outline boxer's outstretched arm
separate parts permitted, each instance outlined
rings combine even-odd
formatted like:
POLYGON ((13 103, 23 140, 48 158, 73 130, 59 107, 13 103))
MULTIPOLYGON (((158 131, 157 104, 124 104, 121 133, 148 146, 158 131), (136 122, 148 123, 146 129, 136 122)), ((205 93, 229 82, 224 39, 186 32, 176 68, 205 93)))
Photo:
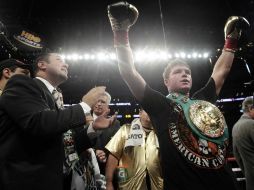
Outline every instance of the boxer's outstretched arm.
POLYGON ((241 35, 244 31, 249 29, 250 25, 248 21, 243 17, 239 16, 233 16, 229 17, 224 27, 225 43, 222 54, 221 54, 214 67, 213 72, 211 77, 214 79, 216 88, 216 93, 218 96, 220 92, 225 80, 231 69, 234 57, 234 54, 238 48, 238 42, 240 39, 241 35))
POLYGON ((133 57, 131 48, 129 47, 117 47, 116 50, 118 58, 118 65, 120 73, 122 77, 127 84, 132 93, 135 97, 138 100, 142 100, 142 99, 144 95, 145 87, 146 83, 142 76, 138 73, 134 65, 133 57))
POLYGON ((142 76, 138 73, 134 65, 133 55, 130 46, 128 37, 128 33, 129 29, 136 21, 138 17, 138 10, 134 6, 129 4, 126 2, 120 2, 108 6, 108 15, 110 22, 114 35, 114 45, 116 49, 119 69, 121 75, 124 80, 127 84, 132 93, 136 98, 138 100, 142 100, 144 94, 146 83, 142 76))

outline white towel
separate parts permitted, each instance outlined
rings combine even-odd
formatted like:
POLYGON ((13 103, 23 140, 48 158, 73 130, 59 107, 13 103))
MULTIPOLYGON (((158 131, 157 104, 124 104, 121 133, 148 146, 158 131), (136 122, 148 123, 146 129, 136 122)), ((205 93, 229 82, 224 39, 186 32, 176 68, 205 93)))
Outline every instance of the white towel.
MULTIPOLYGON (((127 147, 140 146, 143 144, 145 133, 140 121, 140 119, 135 119, 131 124, 130 131, 127 139, 125 143, 124 149, 129 148, 127 147)), ((156 135, 154 133, 156 140, 156 147, 159 148, 159 145, 158 140, 156 135)))
POLYGON ((142 145, 144 138, 143 140, 144 132, 142 128, 142 126, 140 122, 140 119, 135 119, 131 124, 130 132, 127 139, 125 143, 125 145, 124 149, 131 146, 138 146, 142 145))

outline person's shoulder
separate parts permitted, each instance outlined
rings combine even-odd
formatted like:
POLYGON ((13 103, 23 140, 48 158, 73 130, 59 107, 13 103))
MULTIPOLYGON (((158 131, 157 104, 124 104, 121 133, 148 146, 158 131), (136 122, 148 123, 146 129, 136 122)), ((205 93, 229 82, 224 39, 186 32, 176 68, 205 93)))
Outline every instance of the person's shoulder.
POLYGON ((24 81, 30 81, 34 80, 30 77, 26 75, 18 74, 14 75, 8 80, 11 81, 19 82, 24 81))
POLYGON ((233 131, 237 130, 241 130, 245 128, 245 130, 248 128, 254 128, 253 125, 254 127, 254 120, 251 118, 247 116, 244 115, 243 114, 233 126, 233 130, 232 128, 233 131))
POLYGON ((120 128, 120 121, 116 119, 114 123, 114 127, 119 128, 120 128))
POLYGON ((144 97, 144 98, 142 102, 147 102, 150 103, 148 102, 152 103, 149 101, 153 100, 154 102, 167 100, 166 96, 162 93, 152 88, 147 84, 145 88, 144 97))
POLYGON ((127 123, 125 124, 120 127, 120 130, 128 132, 131 128, 131 124, 129 123, 127 123))
POLYGON ((117 137, 122 136, 120 137, 124 139, 127 138, 129 133, 131 129, 131 124, 127 123, 121 126, 120 127, 116 133, 115 136, 119 136, 117 137))
POLYGON ((17 74, 17 75, 12 76, 8 82, 7 83, 4 90, 5 91, 9 90, 20 91, 20 90, 29 92, 33 94, 36 93, 41 92, 41 89, 31 77, 24 75, 17 74))
POLYGON ((32 77, 31 79, 30 77, 25 75, 18 74, 13 76, 8 80, 8 81, 6 85, 5 89, 7 89, 14 86, 16 87, 29 86, 33 83, 32 77))

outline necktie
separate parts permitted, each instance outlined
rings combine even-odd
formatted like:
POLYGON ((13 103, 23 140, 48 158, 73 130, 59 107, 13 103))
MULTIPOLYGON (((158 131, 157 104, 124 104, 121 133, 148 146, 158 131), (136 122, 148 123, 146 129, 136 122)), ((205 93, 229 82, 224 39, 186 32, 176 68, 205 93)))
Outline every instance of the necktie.
POLYGON ((56 104, 59 109, 63 109, 64 108, 63 97, 62 93, 58 91, 55 89, 52 91, 52 94, 56 103, 56 104))
MULTIPOLYGON (((65 156, 64 154, 63 172, 66 176, 67 175, 70 173, 73 166, 75 162, 78 158, 78 156, 75 149, 74 143, 73 134, 72 130, 69 130, 63 134, 63 140, 64 150, 65 156)), ((55 102, 59 110, 60 109, 64 109, 63 98, 63 94, 55 89, 52 92, 55 102)))

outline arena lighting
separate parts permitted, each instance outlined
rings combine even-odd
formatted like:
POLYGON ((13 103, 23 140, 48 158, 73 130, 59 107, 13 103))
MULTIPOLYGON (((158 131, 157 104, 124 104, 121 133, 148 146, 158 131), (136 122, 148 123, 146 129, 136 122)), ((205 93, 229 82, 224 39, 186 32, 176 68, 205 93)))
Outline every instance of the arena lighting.
POLYGON ((197 59, 198 53, 194 52, 193 54, 192 52, 192 56, 195 60, 196 57, 197 59))
POLYGON ((88 60, 92 57, 88 54, 84 54, 83 57, 85 60, 88 60))
POLYGON ((108 59, 109 59, 108 55, 102 52, 100 52, 96 54, 96 59, 100 61, 102 61, 108 59))
MULTIPOLYGON (((247 97, 241 97, 237 98, 230 98, 220 99, 216 101, 218 102, 231 102, 242 101, 247 97)), ((108 105, 113 106, 130 106, 134 105, 139 106, 139 104, 133 104, 130 102, 120 102, 116 103, 111 103, 108 105)), ((64 104, 65 107, 72 106, 69 104, 64 104)), ((72 105, 74 105, 73 103, 72 105)))
POLYGON ((181 52, 180 55, 181 58, 184 59, 186 58, 186 54, 183 52, 181 52))
POLYGON ((207 53, 203 53, 203 58, 208 58, 209 54, 207 53))
MULTIPOLYGON (((168 61, 171 59, 177 58, 186 59, 206 59, 210 56, 208 52, 191 52, 189 53, 181 51, 182 52, 168 52, 160 50, 138 50, 133 52, 134 60, 136 62, 151 62, 168 61)), ((88 52, 81 54, 76 53, 72 53, 68 54, 69 53, 61 54, 61 56, 67 61, 71 61, 75 62, 83 60, 81 61, 88 61, 93 60, 101 62, 108 61, 115 61, 117 58, 116 54, 112 52, 102 51, 98 51, 95 53, 88 53, 88 52)))
POLYGON ((110 53, 109 55, 110 59, 115 60, 117 59, 116 54, 114 53, 110 53))
POLYGON ((131 106, 131 103, 129 102, 125 103, 127 102, 122 102, 118 103, 112 103, 108 104, 110 105, 113 106, 111 105, 122 106, 131 106))
POLYGON ((229 98, 217 100, 217 102, 230 102, 241 101, 245 99, 246 98, 243 97, 239 98, 229 98))

